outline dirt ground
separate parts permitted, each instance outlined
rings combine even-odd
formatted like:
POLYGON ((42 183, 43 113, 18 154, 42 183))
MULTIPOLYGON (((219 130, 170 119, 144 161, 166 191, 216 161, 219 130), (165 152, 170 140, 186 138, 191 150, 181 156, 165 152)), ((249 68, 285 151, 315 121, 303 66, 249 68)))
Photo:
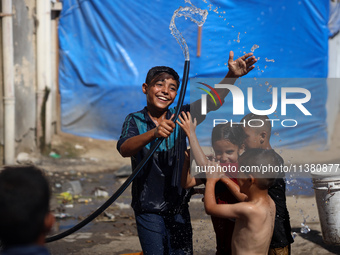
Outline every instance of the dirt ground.
MULTIPOLYGON (((97 197, 94 191, 105 191, 111 196, 127 178, 114 175, 122 166, 130 164, 130 160, 122 158, 116 151, 116 141, 106 141, 64 134, 54 135, 52 145, 46 155, 36 160, 37 164, 45 170, 50 180, 53 191, 53 198, 50 206, 58 218, 51 235, 67 230, 89 215, 106 201, 107 197, 97 197), (70 185, 70 181, 81 185, 81 194, 71 198, 60 195, 70 185)), ((119 254, 136 253, 141 251, 136 229, 133 212, 130 206, 131 199, 130 187, 103 213, 96 219, 83 228, 71 235, 60 240, 46 244, 53 255, 70 254, 82 255, 91 254, 119 254)), ((311 189, 311 183, 306 186, 299 184, 300 180, 295 178, 295 187, 287 198, 287 203, 291 219, 292 233, 295 238, 292 247, 292 254, 310 255, 315 254, 340 254, 340 246, 324 244, 314 193, 311 189), (307 196, 303 195, 299 190, 310 189, 307 196), (301 222, 309 227, 302 228, 301 222), (307 229, 306 233, 300 232, 307 229)), ((205 214, 200 195, 196 195, 191 199, 190 206, 194 236, 194 254, 199 255, 214 254, 215 244, 213 228, 209 217, 205 214)), ((335 132, 329 150, 321 152, 309 151, 291 151, 285 150, 281 152, 283 158, 288 159, 290 163, 317 162, 321 163, 325 162, 340 163, 340 132, 335 132), (320 158, 325 160, 319 162, 320 158)), ((336 126, 340 127, 340 117, 336 126)))

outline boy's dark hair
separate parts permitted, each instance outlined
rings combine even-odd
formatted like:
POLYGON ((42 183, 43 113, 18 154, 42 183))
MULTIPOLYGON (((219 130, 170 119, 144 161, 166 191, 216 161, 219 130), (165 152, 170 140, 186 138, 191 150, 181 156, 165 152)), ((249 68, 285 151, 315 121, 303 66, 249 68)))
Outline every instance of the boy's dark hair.
POLYGON ((239 158, 239 166, 241 171, 241 167, 245 170, 245 167, 248 167, 248 169, 252 169, 252 171, 245 171, 243 172, 247 175, 251 175, 258 180, 258 187, 261 189, 268 189, 274 184, 275 180, 279 173, 274 170, 270 172, 263 172, 264 168, 269 169, 269 168, 274 169, 276 166, 276 170, 281 169, 279 168, 282 164, 282 159, 275 151, 271 149, 267 150, 268 149, 262 149, 257 148, 251 149, 245 151, 239 158))
POLYGON ((236 145, 240 147, 244 142, 246 136, 244 131, 240 125, 235 125, 234 123, 232 127, 229 123, 225 123, 227 124, 219 124, 214 127, 212 131, 212 136, 211 140, 212 146, 216 141, 223 140, 229 140, 231 143, 236 145))
POLYGON ((178 88, 180 84, 179 80, 179 76, 175 70, 169 67, 165 66, 154 66, 156 67, 152 67, 148 72, 146 78, 145 83, 149 85, 156 76, 159 75, 164 72, 169 74, 173 76, 175 81, 177 82, 177 86, 178 88))
POLYGON ((48 182, 41 170, 34 166, 6 166, 0 173, 0 241, 2 246, 6 248, 7 247, 19 245, 25 245, 35 243, 44 230, 44 224, 45 218, 49 211, 50 190, 48 182))
MULTIPOLYGON (((246 122, 245 126, 249 126, 248 123, 251 120, 262 120, 264 124, 263 125, 262 127, 251 127, 258 133, 259 133, 263 130, 267 132, 268 136, 268 139, 270 139, 271 131, 271 123, 270 121, 266 121, 270 118, 266 115, 258 115, 251 113, 248 114, 242 118, 241 122, 245 121, 246 122)), ((252 123, 252 125, 255 125, 255 123, 252 123)))

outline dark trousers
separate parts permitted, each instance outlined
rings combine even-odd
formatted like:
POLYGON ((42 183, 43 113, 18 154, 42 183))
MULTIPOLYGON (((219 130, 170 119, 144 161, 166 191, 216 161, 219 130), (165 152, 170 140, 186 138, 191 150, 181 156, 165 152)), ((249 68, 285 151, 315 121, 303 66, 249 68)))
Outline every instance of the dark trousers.
POLYGON ((144 255, 193 255, 192 236, 192 230, 188 208, 185 208, 182 212, 174 215, 162 215, 151 213, 135 213, 137 227, 139 238, 143 251, 144 255))

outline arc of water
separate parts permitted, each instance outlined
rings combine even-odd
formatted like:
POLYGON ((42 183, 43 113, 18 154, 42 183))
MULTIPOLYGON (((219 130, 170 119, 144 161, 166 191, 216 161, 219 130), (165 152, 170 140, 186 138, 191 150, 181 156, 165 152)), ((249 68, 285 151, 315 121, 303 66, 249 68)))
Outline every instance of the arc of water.
POLYGON ((191 4, 191 6, 181 7, 180 7, 176 10, 175 11, 172 17, 169 27, 171 33, 175 38, 179 44, 182 49, 185 58, 185 62, 190 60, 188 47, 186 42, 180 31, 176 28, 175 20, 177 17, 181 17, 190 18, 191 21, 196 23, 198 26, 202 26, 205 22, 208 14, 208 10, 203 10, 194 6, 191 2, 187 0, 186 2, 191 4))

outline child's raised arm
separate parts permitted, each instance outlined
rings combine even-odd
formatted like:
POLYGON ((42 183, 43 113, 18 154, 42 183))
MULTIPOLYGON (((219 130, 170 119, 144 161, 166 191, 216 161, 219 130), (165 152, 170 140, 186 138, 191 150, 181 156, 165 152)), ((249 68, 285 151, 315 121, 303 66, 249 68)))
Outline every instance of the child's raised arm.
POLYGON ((205 210, 208 215, 210 215, 221 218, 240 218, 246 215, 248 210, 246 207, 247 207, 246 202, 242 202, 234 204, 217 204, 216 202, 215 191, 215 187, 216 183, 220 180, 218 173, 211 173, 207 172, 206 174, 207 176, 207 180, 205 189, 204 202, 205 210))
POLYGON ((196 119, 192 122, 192 120, 190 112, 185 113, 183 112, 179 115, 178 119, 181 121, 176 121, 179 126, 182 127, 188 137, 191 149, 195 160, 197 165, 200 166, 205 166, 208 164, 208 160, 201 147, 199 143, 195 132, 197 124, 196 119))
MULTIPOLYGON (((195 159, 196 159, 196 155, 198 157, 202 157, 206 158, 204 154, 205 153, 199 151, 200 147, 195 133, 196 124, 196 120, 195 119, 192 123, 190 112, 184 113, 183 111, 179 117, 178 117, 181 122, 180 123, 177 119, 177 122, 181 127, 184 131, 188 137, 191 148, 193 151, 195 159), (200 152, 203 154, 199 156, 200 152), (197 155, 194 154, 196 153, 197 155)), ((186 151, 186 158, 183 167, 181 180, 181 184, 183 188, 190 188, 196 186, 197 186, 203 183, 201 179, 193 177, 190 173, 190 151, 186 151)))
POLYGON ((242 202, 246 200, 248 198, 246 194, 240 192, 240 188, 238 184, 237 184, 229 178, 227 176, 223 176, 220 180, 224 183, 233 195, 237 200, 242 202))
POLYGON ((185 160, 183 166, 181 178, 181 186, 186 189, 189 188, 200 185, 201 184, 200 179, 197 179, 190 174, 190 150, 186 150, 188 151, 185 151, 185 160))
MULTIPOLYGON (((257 60, 253 54, 254 53, 248 53, 234 60, 234 52, 230 50, 229 54, 228 65, 229 70, 227 74, 224 78, 224 79, 219 82, 219 84, 233 84, 236 82, 237 78, 241 77, 249 73, 249 72, 255 68, 254 64, 258 61, 257 60)), ((228 89, 215 88, 215 90, 218 94, 222 101, 223 102, 225 97, 228 95, 229 91, 228 89)), ((215 99, 217 103, 219 101, 216 97, 215 99)), ((212 100, 209 96, 208 100, 212 100)), ((211 94, 215 97, 214 93, 211 94)))

